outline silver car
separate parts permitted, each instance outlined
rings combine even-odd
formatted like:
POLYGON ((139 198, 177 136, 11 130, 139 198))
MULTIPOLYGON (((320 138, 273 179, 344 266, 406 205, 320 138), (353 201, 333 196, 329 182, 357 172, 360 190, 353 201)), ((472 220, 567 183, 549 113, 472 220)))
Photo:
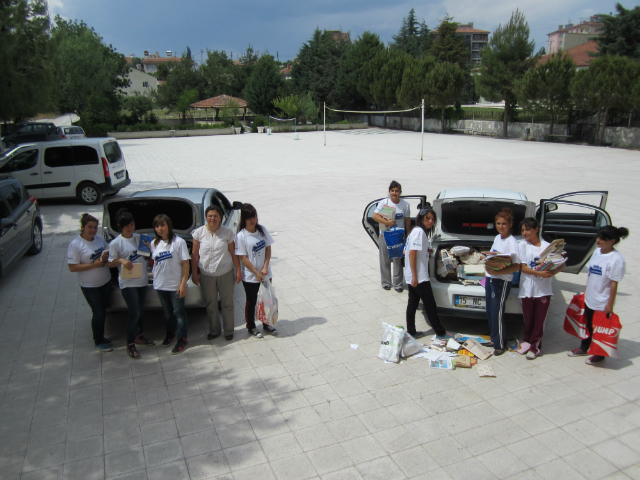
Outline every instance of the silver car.
POLYGON ((86 138, 87 137, 84 131, 81 127, 77 126, 58 126, 57 129, 59 134, 62 139, 66 139, 70 140, 86 138))
MULTIPOLYGON (((190 254, 192 246, 191 232, 206 223, 205 212, 206 208, 213 205, 219 206, 224 213, 222 224, 236 232, 240 218, 241 202, 231 202, 217 189, 197 188, 168 188, 166 189, 140 191, 127 198, 106 200, 103 205, 102 234, 108 243, 119 234, 116 223, 116 214, 119 209, 125 208, 135 217, 136 233, 146 234, 153 237, 155 234, 152 223, 157 214, 166 214, 172 220, 174 233, 185 240, 190 254)), ((200 290, 189 277, 186 294, 185 303, 186 308, 206 306, 200 290)), ((123 310, 127 308, 117 284, 117 269, 113 268, 112 275, 115 285, 110 310, 123 310)), ((152 279, 150 276, 144 308, 162 309, 157 295, 153 291, 152 279)))

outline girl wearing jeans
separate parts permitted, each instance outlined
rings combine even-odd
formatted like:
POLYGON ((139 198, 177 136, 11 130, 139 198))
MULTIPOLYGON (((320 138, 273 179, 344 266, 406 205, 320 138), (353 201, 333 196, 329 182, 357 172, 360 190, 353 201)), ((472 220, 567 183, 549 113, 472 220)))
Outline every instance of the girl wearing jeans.
POLYGON ((485 289, 486 293, 486 310, 491 336, 491 342, 496 356, 502 355, 505 351, 506 345, 506 337, 504 315, 505 305, 510 292, 513 277, 513 273, 520 270, 520 264, 517 257, 518 251, 518 244, 516 239, 510 234, 513 223, 512 209, 504 208, 495 216, 495 226, 499 233, 495 238, 490 252, 512 255, 512 264, 507 267, 504 263, 486 260, 486 269, 485 289))
POLYGON ((420 300, 422 300, 430 323, 438 340, 447 340, 452 337, 441 325, 430 282, 428 266, 430 251, 429 237, 433 234, 437 220, 436 214, 430 206, 419 211, 416 217, 416 226, 411 232, 405 246, 405 280, 408 286, 408 301, 406 313, 407 332, 415 338, 423 337, 425 333, 416 331, 415 322, 415 316, 420 300))
MULTIPOLYGON (((593 333, 593 319, 594 311, 604 311, 608 316, 612 313, 617 293, 618 284, 624 276, 626 268, 626 263, 623 256, 613 247, 629 235, 629 230, 623 227, 605 226, 598 231, 597 246, 588 264, 588 275, 585 293, 585 312, 589 337, 581 341, 581 346, 568 353, 569 357, 586 356, 590 346, 593 333)), ((585 363, 592 365, 605 361, 605 357, 593 355, 587 359, 585 363)))
POLYGON ((142 330, 142 312, 148 284, 148 279, 146 271, 146 259, 138 253, 139 234, 135 234, 135 222, 132 214, 123 208, 118 211, 116 215, 118 227, 121 233, 109 244, 109 264, 111 268, 118 267, 119 273, 119 285, 123 298, 128 306, 128 317, 126 330, 127 342, 127 354, 134 359, 139 359, 140 355, 135 345, 154 346, 154 342, 144 337, 142 330), (141 264, 141 276, 134 278, 122 278, 123 269, 133 270, 133 264, 141 264))
POLYGON ((166 336, 162 344, 164 348, 170 346, 177 334, 178 339, 172 351, 174 355, 182 353, 188 346, 187 335, 188 327, 185 309, 185 299, 189 274, 189 254, 185 240, 175 235, 173 231, 171 219, 163 213, 154 217, 153 224, 156 236, 149 246, 154 263, 153 268, 153 286, 163 307, 166 324, 166 336))
MULTIPOLYGON (((250 334, 258 339, 264 337, 256 328, 255 321, 255 311, 260 283, 265 280, 271 281, 272 273, 269 265, 271 257, 271 246, 274 242, 266 228, 258 223, 257 211, 251 204, 244 204, 241 209, 241 217, 236 240, 236 253, 240 258, 243 266, 242 271, 242 276, 246 297, 245 314, 246 326, 250 334)), ((265 324, 262 331, 277 336, 277 329, 265 324)))
POLYGON ((106 314, 106 310, 112 290, 110 271, 108 267, 109 246, 103 238, 96 235, 98 231, 98 220, 85 212, 80 219, 81 229, 81 234, 70 242, 67 253, 67 262, 70 271, 78 273, 78 280, 83 294, 92 311, 92 327, 95 349, 101 352, 112 352, 111 342, 104 335, 104 329, 106 314))

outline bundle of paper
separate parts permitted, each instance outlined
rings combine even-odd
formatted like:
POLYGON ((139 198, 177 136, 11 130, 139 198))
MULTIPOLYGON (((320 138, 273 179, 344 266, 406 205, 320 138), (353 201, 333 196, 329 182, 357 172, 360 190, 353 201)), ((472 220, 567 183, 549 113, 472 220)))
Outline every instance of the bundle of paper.
POLYGON ((541 260, 552 254, 557 254, 564 253, 563 251, 565 247, 565 239, 557 239, 552 241, 548 247, 541 253, 540 258, 541 260))
POLYGON ((543 271, 547 270, 550 271, 554 270, 567 261, 567 259, 563 256, 565 252, 555 253, 550 254, 545 258, 536 260, 533 270, 539 271, 543 271))
POLYGON ((386 205, 381 208, 379 215, 386 219, 386 220, 390 220, 395 219, 396 209, 393 207, 386 205))
POLYGON ((510 266, 512 262, 511 254, 504 254, 497 252, 483 252, 483 254, 487 255, 485 266, 493 270, 501 270, 497 267, 494 267, 489 264, 494 264, 498 263, 503 264, 506 266, 510 266))

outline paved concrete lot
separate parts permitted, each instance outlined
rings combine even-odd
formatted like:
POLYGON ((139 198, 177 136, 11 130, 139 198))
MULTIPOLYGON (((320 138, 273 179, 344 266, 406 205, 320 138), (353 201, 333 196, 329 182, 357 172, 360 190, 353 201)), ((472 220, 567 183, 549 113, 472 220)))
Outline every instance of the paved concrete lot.
MULTIPOLYGON (((217 187, 232 201, 250 202, 257 208, 260 220, 274 235, 272 268, 280 303, 279 338, 249 339, 243 321, 244 291, 236 286, 235 339, 207 341, 205 311, 189 310, 189 351, 176 357, 162 347, 141 350, 142 360, 132 361, 125 354, 124 314, 108 314, 106 331, 116 350, 105 355, 93 350, 89 309, 66 263, 66 245, 78 233, 80 213, 88 211, 101 218, 101 206, 86 208, 72 201, 41 201, 44 223, 44 249, 39 256, 24 258, 0 283, 0 479, 206 479, 326 479, 385 478, 473 479, 640 478, 640 339, 638 270, 640 261, 635 239, 640 233, 640 216, 637 202, 640 155, 635 151, 460 136, 425 135, 425 159, 421 163, 419 133, 370 131, 328 132, 325 148, 322 132, 302 133, 296 142, 292 134, 227 136, 121 141, 133 184, 121 196, 140 190, 176 185, 217 187), (578 341, 561 330, 568 299, 583 288, 587 275, 558 275, 544 341, 544 356, 533 361, 507 355, 488 360, 498 377, 479 378, 475 370, 432 371, 421 358, 394 365, 375 358, 381 335, 381 320, 403 326, 407 295, 383 291, 379 283, 377 250, 360 225, 367 202, 386 195, 391 178, 402 182, 404 194, 425 194, 432 200, 441 189, 460 186, 488 186, 523 191, 534 201, 571 191, 601 188, 610 192, 607 208, 615 225, 629 227, 632 236, 618 246, 629 264, 615 306, 623 324, 618 359, 609 359, 600 367, 586 366, 583 358, 568 358, 566 351, 576 347, 578 341)), ((160 343, 164 334, 162 314, 151 311, 145 317, 145 333, 160 343)), ((452 319, 444 324, 450 331, 487 333, 487 323, 452 319)), ((419 312, 418 329, 428 328, 419 312)), ((520 325, 509 326, 516 335, 523 333, 520 325)))

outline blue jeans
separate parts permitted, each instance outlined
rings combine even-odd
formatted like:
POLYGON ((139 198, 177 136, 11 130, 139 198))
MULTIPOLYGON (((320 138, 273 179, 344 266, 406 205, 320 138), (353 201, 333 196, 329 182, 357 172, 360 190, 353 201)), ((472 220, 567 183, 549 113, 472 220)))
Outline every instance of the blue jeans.
POLYGON ((143 287, 130 287, 121 289, 122 295, 128 308, 128 317, 126 330, 127 340, 127 344, 134 343, 135 337, 141 334, 143 330, 142 319, 142 311, 147 290, 147 286, 143 287))
POLYGON ((512 284, 512 282, 494 278, 486 277, 485 289, 486 293, 486 310, 492 341, 495 349, 504 349, 506 344, 506 336, 504 315, 505 305, 509 295, 512 284))
POLYGON ((86 300, 92 311, 92 326, 93 338, 95 345, 103 344, 104 334, 104 328, 106 316, 106 309, 109 303, 112 290, 112 285, 110 281, 104 285, 99 287, 81 287, 81 290, 86 300))
POLYGON ((188 323, 185 308, 185 298, 178 298, 175 291, 156 290, 161 304, 163 306, 167 332, 177 332, 177 337, 180 339, 187 337, 188 329, 188 323))

